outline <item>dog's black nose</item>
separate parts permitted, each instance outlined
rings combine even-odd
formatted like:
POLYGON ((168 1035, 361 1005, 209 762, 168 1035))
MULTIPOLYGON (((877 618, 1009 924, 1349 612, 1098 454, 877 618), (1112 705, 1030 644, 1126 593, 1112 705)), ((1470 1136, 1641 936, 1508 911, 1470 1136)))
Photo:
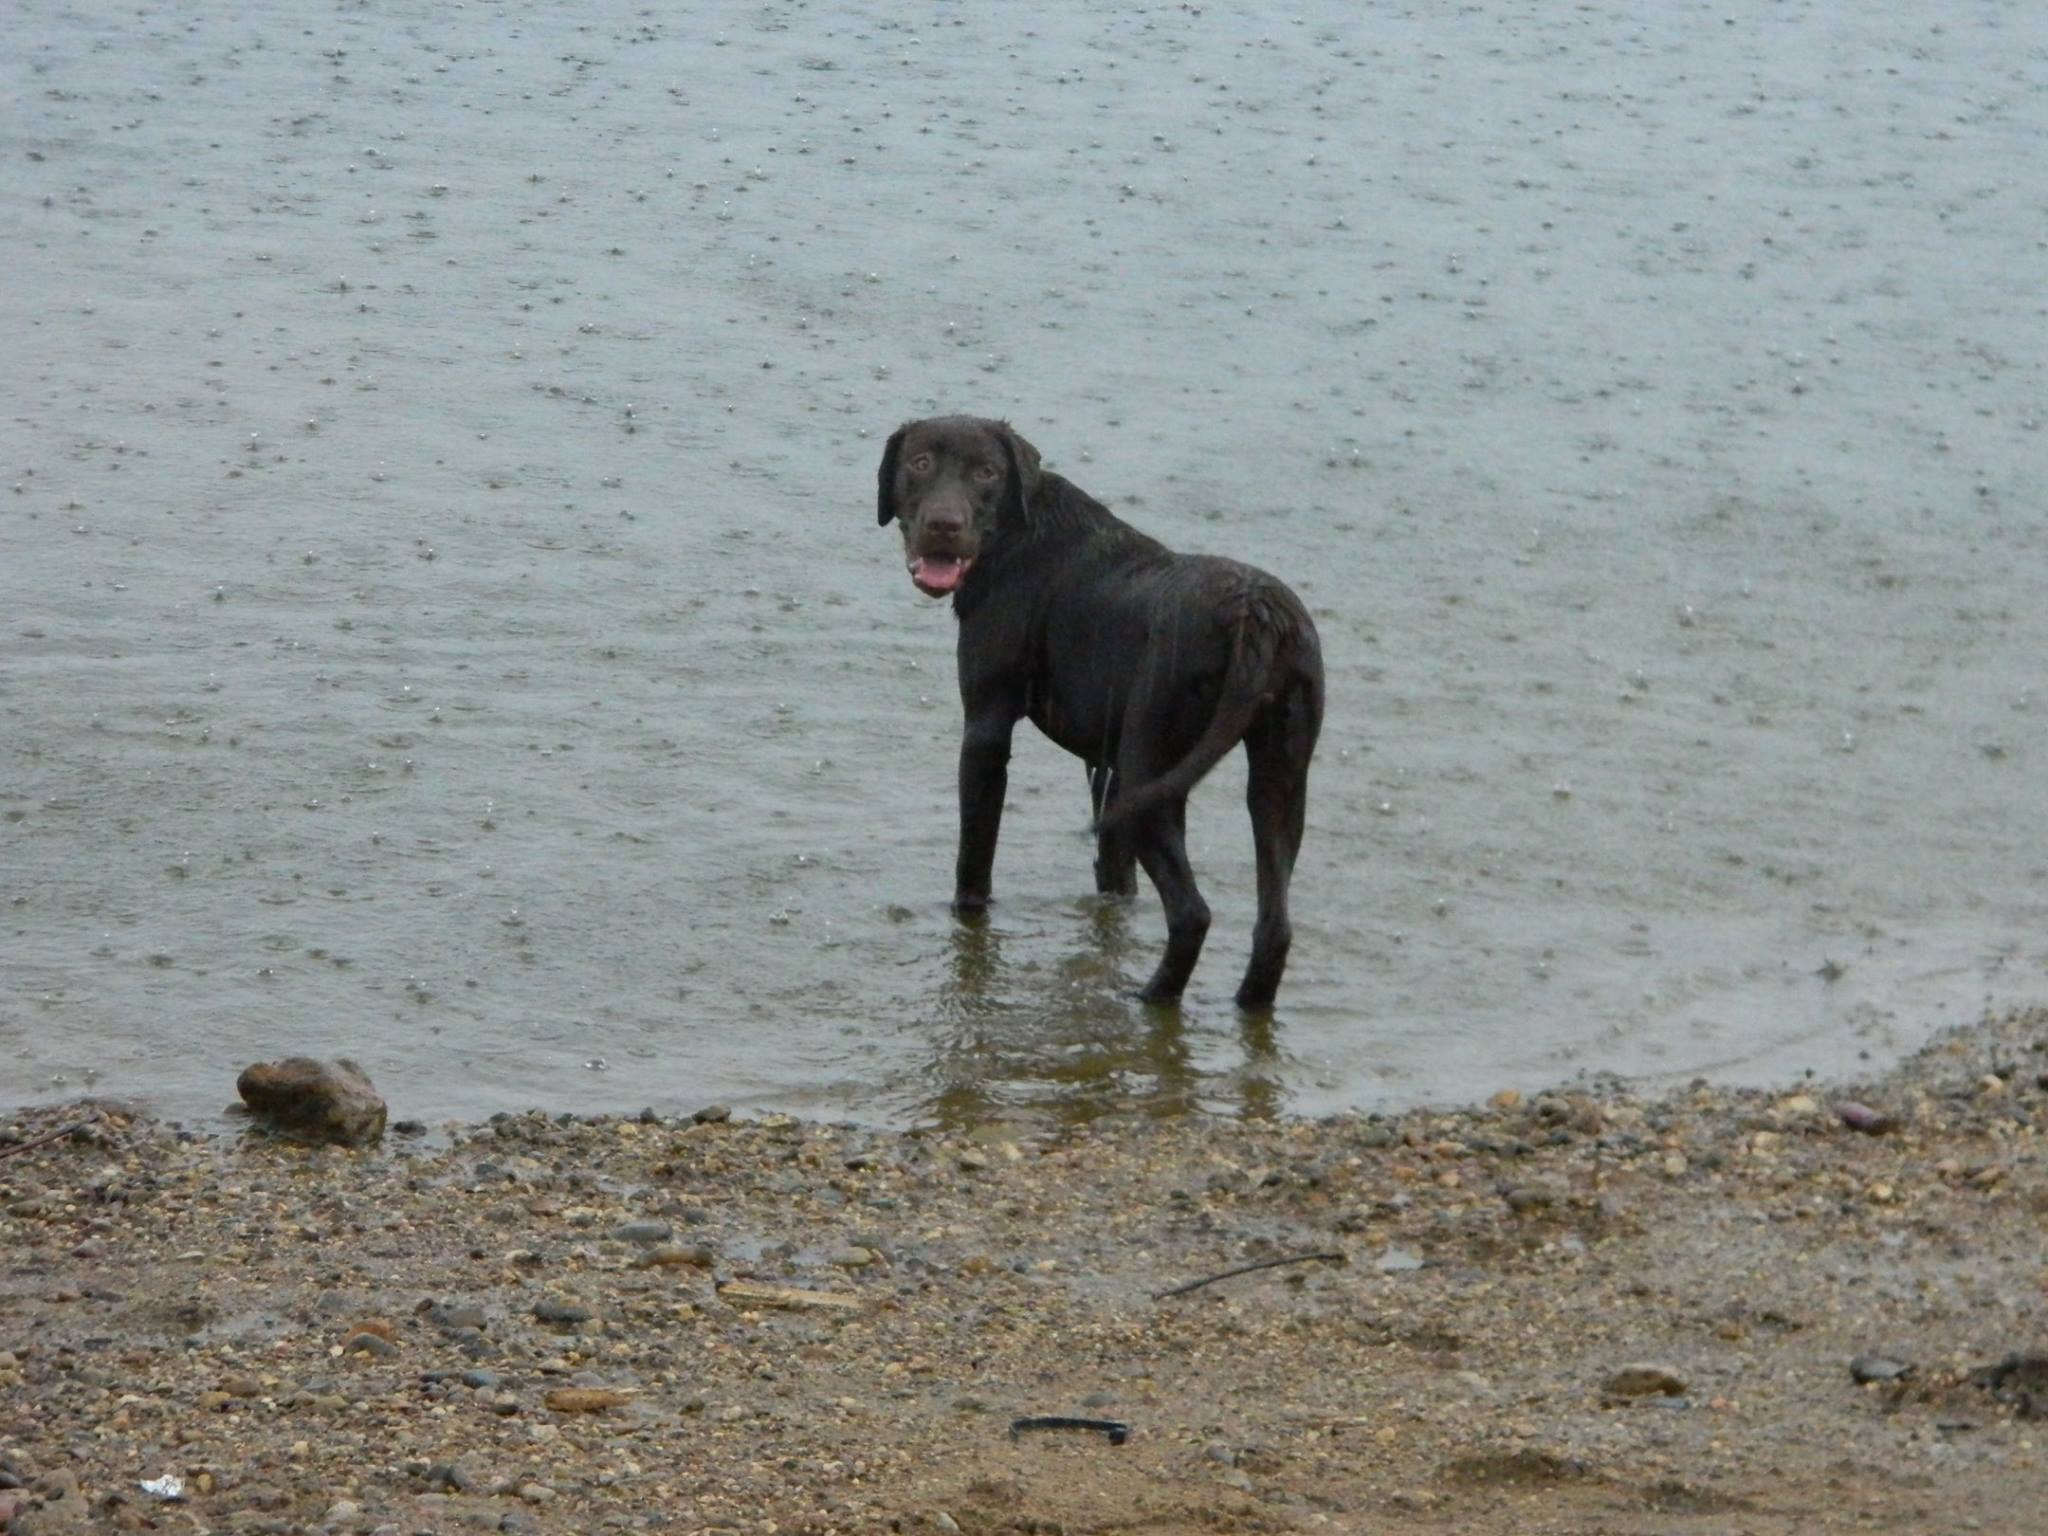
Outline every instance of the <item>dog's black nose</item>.
POLYGON ((960 513, 948 510, 932 510, 924 517, 924 528, 930 534, 947 538, 957 537, 964 530, 964 519, 960 513))

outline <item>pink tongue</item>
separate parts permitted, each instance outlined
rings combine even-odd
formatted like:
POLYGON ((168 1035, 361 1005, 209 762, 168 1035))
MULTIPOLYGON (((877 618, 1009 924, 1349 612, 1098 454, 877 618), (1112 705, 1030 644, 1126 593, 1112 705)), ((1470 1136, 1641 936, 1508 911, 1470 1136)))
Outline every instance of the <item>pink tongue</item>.
POLYGON ((923 590, 929 593, 950 592, 956 587, 964 574, 965 564, 956 557, 946 556, 919 557, 911 569, 913 580, 923 590))

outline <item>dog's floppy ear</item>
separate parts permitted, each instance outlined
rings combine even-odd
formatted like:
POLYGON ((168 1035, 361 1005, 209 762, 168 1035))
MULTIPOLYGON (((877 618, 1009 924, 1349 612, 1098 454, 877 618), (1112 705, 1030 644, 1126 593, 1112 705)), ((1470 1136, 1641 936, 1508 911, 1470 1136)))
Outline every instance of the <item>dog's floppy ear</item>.
POLYGON ((1006 422, 998 423, 998 434, 1009 462, 1010 488, 1015 498, 1014 506, 1006 508, 1021 524, 1036 499, 1040 481, 1040 456, 1038 451, 1006 422))
POLYGON ((908 428, 907 424, 895 430, 887 441, 878 471, 878 524, 887 526, 896 516, 895 499, 895 480, 901 447, 908 428))

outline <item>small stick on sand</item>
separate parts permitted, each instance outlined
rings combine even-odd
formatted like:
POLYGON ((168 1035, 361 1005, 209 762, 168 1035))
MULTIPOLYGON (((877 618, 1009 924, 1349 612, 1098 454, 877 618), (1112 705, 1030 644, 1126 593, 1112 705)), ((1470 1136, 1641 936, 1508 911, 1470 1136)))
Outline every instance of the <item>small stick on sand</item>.
POLYGON ((730 1305, 765 1307, 799 1310, 855 1311, 864 1308, 865 1299, 858 1294, 807 1290, 742 1279, 733 1279, 716 1284, 715 1294, 730 1305))
POLYGON ((1038 1415, 1016 1418, 1011 1424, 1010 1433, 1014 1437, 1024 1432, 1039 1430, 1075 1430, 1104 1433, 1111 1445, 1122 1445, 1129 1439, 1129 1426, 1125 1421, 1055 1415, 1038 1415))
POLYGON ((0 1159, 18 1155, 67 1137, 96 1123, 99 1117, 95 1115, 35 1139, 0 1148, 0 1159))
POLYGON ((1218 1281, 1261 1270, 1317 1261, 1337 1263, 1347 1262, 1345 1253, 1334 1251, 1320 1251, 1263 1260, 1217 1273, 1154 1294, 1154 1300, 1165 1300, 1189 1293, 1218 1281))

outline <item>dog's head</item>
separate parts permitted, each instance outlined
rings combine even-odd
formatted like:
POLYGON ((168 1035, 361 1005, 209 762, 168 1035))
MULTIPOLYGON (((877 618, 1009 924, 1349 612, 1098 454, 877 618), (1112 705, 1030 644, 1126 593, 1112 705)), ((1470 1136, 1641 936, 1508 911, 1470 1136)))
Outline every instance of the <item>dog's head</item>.
POLYGON ((879 523, 899 520, 911 579, 927 595, 938 597, 955 592, 987 547, 1005 531, 1021 528, 1038 490, 1040 454, 1005 422, 956 415, 906 423, 889 438, 879 469, 879 523))

